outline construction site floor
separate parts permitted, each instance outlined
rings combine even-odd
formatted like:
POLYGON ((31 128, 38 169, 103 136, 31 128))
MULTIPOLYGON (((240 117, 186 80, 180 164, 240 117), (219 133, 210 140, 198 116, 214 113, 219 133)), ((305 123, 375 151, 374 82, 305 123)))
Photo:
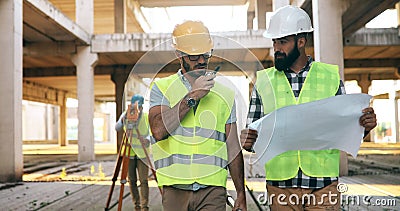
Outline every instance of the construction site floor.
MULTIPOLYGON (((114 172, 117 157, 115 144, 103 143, 95 145, 96 160, 89 162, 77 162, 77 155, 78 149, 77 145, 70 145, 63 147, 56 145, 23 145, 24 159, 24 173, 22 182, 14 183, 0 183, 0 198, 1 210, 104 210, 112 182, 111 179, 114 172)), ((362 145, 359 156, 355 158, 349 157, 349 175, 340 177, 341 188, 345 190, 342 195, 342 210, 400 210, 400 144, 384 145, 368 143, 362 145)), ((257 164, 252 164, 255 158, 253 154, 245 153, 245 167, 246 185, 253 191, 253 195, 257 198, 265 192, 265 183, 263 167, 257 164)), ((149 200, 150 210, 156 211, 161 210, 161 197, 155 181, 149 176, 150 195, 149 200)), ((122 210, 135 210, 129 193, 129 187, 125 186, 123 193, 122 210)), ((117 210, 121 184, 118 180, 114 189, 110 205, 111 210, 117 210)), ((247 191, 248 210, 259 210, 249 192, 247 191)), ((229 177, 227 185, 228 193, 235 197, 234 185, 229 177)), ((262 206, 262 210, 268 210, 267 206, 262 206)))

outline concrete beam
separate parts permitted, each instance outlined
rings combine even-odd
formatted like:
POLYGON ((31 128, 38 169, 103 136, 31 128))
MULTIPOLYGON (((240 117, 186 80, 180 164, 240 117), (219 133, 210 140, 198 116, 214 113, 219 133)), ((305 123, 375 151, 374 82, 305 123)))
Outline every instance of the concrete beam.
MULTIPOLYGON (((76 67, 54 67, 50 68, 32 68, 24 69, 24 78, 44 77, 59 76, 76 76, 76 67)), ((128 75, 131 69, 132 69, 133 65, 111 65, 109 66, 96 66, 94 71, 95 75, 109 75, 116 72, 120 71, 122 69, 129 69, 129 72, 126 72, 128 75)))
POLYGON ((26 56, 69 56, 72 54, 76 54, 77 50, 76 51, 76 46, 74 42, 39 42, 40 43, 34 42, 36 43, 26 43, 23 48, 23 55, 26 56))
MULTIPOLYGON (((94 35, 92 39, 92 52, 96 53, 119 52, 131 52, 162 51, 172 51, 174 50, 171 45, 171 35, 164 33, 152 34, 136 33, 134 34, 106 34, 94 35)), ((231 32, 217 33, 213 34, 214 44, 214 49, 224 49, 228 50, 230 49, 263 48, 272 48, 272 43, 270 39, 266 39, 262 36, 263 30, 252 31, 254 30, 250 30, 243 32, 231 32)))
POLYGON ((141 9, 141 6, 137 0, 127 0, 127 10, 129 15, 131 15, 134 20, 140 27, 143 32, 148 32, 151 30, 151 26, 148 22, 141 9))
POLYGON ((246 0, 206 0, 198 1, 178 0, 171 1, 161 0, 138 0, 141 6, 146 7, 163 7, 184 6, 215 6, 220 5, 224 6, 229 5, 244 5, 246 2, 246 0))
MULTIPOLYGON (((389 8, 393 8, 395 4, 399 0, 350 0, 342 0, 344 12, 342 16, 342 20, 343 36, 349 36, 361 28, 367 23, 375 17, 385 10, 389 8)), ((299 5, 310 15, 311 20, 313 20, 312 7, 312 0, 294 0, 297 2, 292 2, 292 4, 299 5)))
MULTIPOLYGON (((135 73, 139 75, 142 78, 150 78, 159 72, 169 74, 176 72, 179 68, 179 64, 175 63, 167 63, 169 64, 162 63, 146 64, 141 64, 133 65, 120 65, 100 66, 96 66, 94 71, 95 75, 110 75, 123 70, 129 72, 124 72, 124 74, 129 74, 132 69, 135 68, 135 73)), ((247 71, 258 70, 263 68, 272 66, 272 61, 262 61, 261 63, 253 62, 211 62, 209 65, 210 68, 213 68, 220 64, 221 68, 220 73, 228 75, 236 75, 235 70, 240 69, 247 71)), ((24 71, 24 77, 29 78, 39 77, 62 76, 76 76, 76 67, 58 67, 56 68, 31 68, 24 71)))
POLYGON ((371 80, 389 80, 398 79, 400 78, 396 75, 395 71, 382 73, 378 73, 376 74, 370 73, 366 71, 365 73, 357 74, 347 74, 345 75, 346 81, 354 80, 358 81, 362 80, 363 75, 367 74, 370 81, 371 80))
POLYGON ((304 10, 307 12, 310 17, 311 21, 313 21, 312 3, 312 0, 302 0, 304 1, 300 1, 300 2, 296 4, 298 5, 304 10))
MULTIPOLYGON (((366 69, 374 69, 383 67, 390 68, 395 68, 400 67, 400 58, 395 58, 391 59, 344 59, 344 65, 345 69, 351 68, 366 69)), ((76 67, 57 67, 55 68, 36 68, 24 69, 24 77, 36 77, 59 76, 76 76, 76 67)), ((163 70, 167 72, 173 72, 177 70, 178 64, 169 64, 167 65, 160 63, 156 64, 142 64, 139 73, 144 74, 143 77, 145 77, 148 75, 154 74, 155 70, 151 68, 158 67, 163 67, 163 70), (154 71, 147 71, 152 70, 154 71)), ((115 72, 116 69, 126 69, 130 71, 135 65, 132 64, 128 65, 123 65, 101 66, 96 66, 94 71, 96 75, 109 75, 115 72)), ((240 63, 239 66, 243 66, 247 68, 255 68, 248 66, 251 64, 240 63)), ((264 67, 272 65, 267 62, 269 61, 262 61, 264 67)), ((221 64, 219 63, 210 63, 210 68, 221 64)), ((221 71, 229 70, 232 67, 223 67, 221 71)), ((347 73, 346 78, 347 80, 347 73)))
POLYGON ((344 60, 344 64, 345 68, 368 68, 387 67, 400 67, 400 58, 394 58, 392 59, 361 59, 347 60, 349 59, 344 60))
POLYGON ((141 52, 149 51, 157 47, 157 50, 164 51, 168 50, 172 50, 172 47, 166 44, 167 40, 171 38, 171 34, 152 34, 137 33, 133 34, 106 34, 94 35, 92 39, 91 51, 96 53, 111 52, 126 52, 143 51, 141 52))
POLYGON ((52 68, 27 68, 23 70, 23 76, 24 78, 35 77, 41 77, 60 76, 76 76, 76 67, 56 67, 52 68))
MULTIPOLYGON (((87 45, 89 45, 90 41, 91 35, 81 27, 66 16, 59 10, 48 1, 46 0, 24 0, 24 4, 27 4, 31 8, 44 17, 48 20, 49 24, 55 25, 63 31, 58 30, 57 32, 60 34, 60 32, 64 31, 64 33, 72 34, 77 39, 87 45)), ((29 22, 29 20, 24 20, 25 22, 29 22)), ((45 33, 47 32, 42 32, 45 33)), ((62 37, 62 32, 61 35, 62 37)))
POLYGON ((396 45, 400 46, 400 40, 398 36, 398 29, 394 28, 376 29, 362 28, 353 34, 344 38, 344 45, 347 46, 396 46, 396 45))
POLYGON ((57 89, 55 88, 49 87, 33 82, 24 79, 23 84, 23 99, 38 102, 62 106, 64 103, 64 97, 67 93, 66 91, 57 89))
POLYGON ((343 30, 343 36, 348 36, 355 32, 362 27, 371 20, 387 9, 390 8, 394 8, 394 6, 399 0, 352 0, 350 3, 350 7, 344 12, 342 20, 343 30))

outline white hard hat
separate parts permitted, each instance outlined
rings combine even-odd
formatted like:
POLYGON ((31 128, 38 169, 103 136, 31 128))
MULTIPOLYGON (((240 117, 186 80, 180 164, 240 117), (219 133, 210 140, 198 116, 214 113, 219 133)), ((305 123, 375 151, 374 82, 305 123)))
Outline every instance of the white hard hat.
POLYGON ((301 33, 308 32, 312 32, 313 30, 310 18, 304 10, 300 8, 295 6, 288 5, 277 9, 270 19, 270 23, 268 29, 264 32, 263 37, 275 39, 280 38, 291 35, 295 35, 301 33))
POLYGON ((205 53, 210 51, 213 47, 213 43, 208 29, 202 22, 198 21, 186 21, 181 24, 176 25, 173 32, 173 45, 177 50, 181 51, 190 55, 197 55, 205 53))

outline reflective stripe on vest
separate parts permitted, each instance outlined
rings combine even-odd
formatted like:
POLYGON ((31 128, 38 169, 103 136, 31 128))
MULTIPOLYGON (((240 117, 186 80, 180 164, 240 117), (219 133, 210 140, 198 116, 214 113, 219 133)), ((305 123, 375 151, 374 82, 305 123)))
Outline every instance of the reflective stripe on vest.
MULTIPOLYGON (((201 99, 195 113, 192 108, 181 121, 180 126, 175 129, 166 139, 156 142, 152 147, 155 166, 157 173, 158 185, 191 184, 195 182, 205 185, 218 186, 226 187, 227 172, 226 168, 228 161, 226 142, 225 126, 230 114, 233 104, 235 92, 216 82, 214 86, 206 96, 201 99)), ((154 82, 170 103, 170 107, 174 107, 189 92, 177 74, 173 75, 154 82)))
POLYGON ((189 137, 193 137, 194 135, 202 137, 208 139, 213 139, 218 140, 222 142, 226 142, 226 136, 224 133, 214 130, 203 128, 197 126, 194 128, 187 127, 183 127, 179 126, 175 131, 170 134, 173 135, 179 135, 189 137), (196 134, 194 134, 194 131, 196 131, 196 134))
POLYGON ((226 168, 228 164, 228 161, 222 158, 215 156, 209 155, 209 156, 201 154, 186 155, 180 154, 173 154, 168 157, 158 160, 154 162, 156 170, 157 169, 167 167, 172 165, 173 164, 180 164, 189 165, 193 163, 198 164, 202 164, 218 166, 222 168, 226 168))
MULTIPOLYGON (((284 72, 276 70, 274 67, 257 72, 256 90, 261 97, 265 115, 281 107, 314 101, 334 96, 337 92, 340 83, 340 79, 337 66, 318 62, 313 62, 311 66, 297 100, 294 95, 291 87, 284 72)), ((265 164, 266 176, 267 180, 273 180, 280 181, 289 179, 295 177, 299 168, 308 176, 319 177, 336 177, 339 173, 339 150, 319 150, 317 151, 307 150, 301 151, 288 151, 277 156, 265 164)))

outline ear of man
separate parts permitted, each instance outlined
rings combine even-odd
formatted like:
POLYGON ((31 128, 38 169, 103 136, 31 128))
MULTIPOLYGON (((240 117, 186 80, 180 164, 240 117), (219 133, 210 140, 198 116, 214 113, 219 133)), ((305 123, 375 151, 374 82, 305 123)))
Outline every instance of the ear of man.
POLYGON ((297 44, 298 48, 302 49, 300 48, 305 48, 307 41, 306 37, 305 36, 301 36, 297 38, 297 44))

